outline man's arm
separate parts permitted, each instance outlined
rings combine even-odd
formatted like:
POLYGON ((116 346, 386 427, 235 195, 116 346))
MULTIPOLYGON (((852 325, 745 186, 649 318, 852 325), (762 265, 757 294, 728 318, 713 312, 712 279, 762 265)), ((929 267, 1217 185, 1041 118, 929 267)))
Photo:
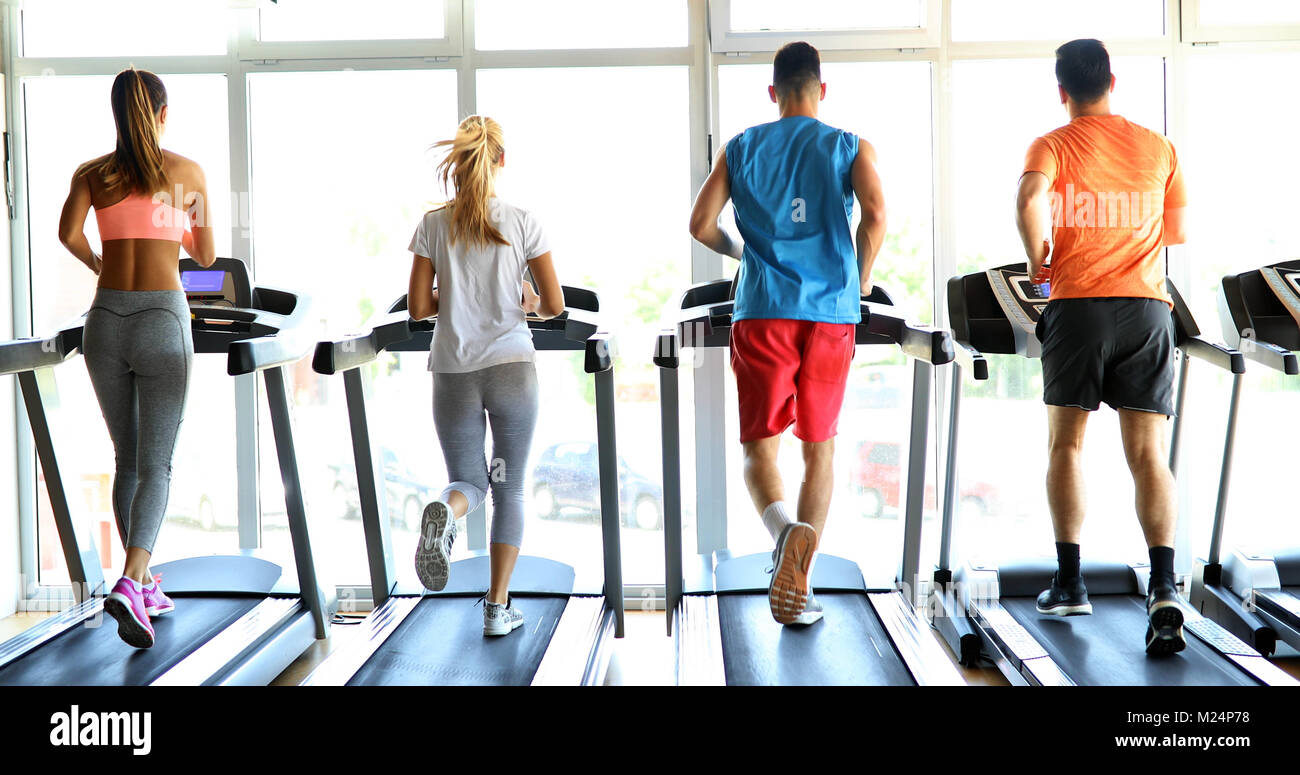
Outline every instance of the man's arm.
POLYGON ((856 232, 856 245, 858 258, 861 295, 868 295, 872 292, 871 272, 882 245, 886 229, 886 214, 882 184, 875 167, 876 155, 873 147, 866 140, 859 140, 859 150, 851 169, 852 185, 861 210, 861 219, 856 232))
POLYGON ((691 214, 689 228, 692 237, 713 251, 739 260, 742 256, 743 243, 735 239, 720 226, 718 218, 730 197, 729 176, 724 147, 718 154, 710 174, 698 193, 691 214))
POLYGON ((1047 195, 1050 185, 1048 177, 1044 173, 1031 171, 1024 174, 1020 180, 1016 206, 1016 222, 1027 258, 1028 271, 1031 278, 1038 278, 1046 261, 1050 255, 1051 246, 1045 228, 1050 218, 1050 204, 1047 195))
POLYGON ((1163 214, 1164 227, 1163 246, 1183 245, 1187 240, 1186 225, 1186 207, 1178 207, 1165 210, 1163 214))

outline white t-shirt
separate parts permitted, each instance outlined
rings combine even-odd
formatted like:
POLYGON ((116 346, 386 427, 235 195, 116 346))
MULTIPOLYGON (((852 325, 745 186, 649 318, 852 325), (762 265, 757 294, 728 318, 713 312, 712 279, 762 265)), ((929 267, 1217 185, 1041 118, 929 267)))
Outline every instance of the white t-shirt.
POLYGON ((510 245, 471 245, 463 241, 450 244, 450 218, 446 207, 426 213, 416 230, 409 250, 433 261, 439 297, 438 315, 429 360, 429 371, 463 373, 511 362, 533 362, 535 351, 521 304, 523 277, 528 262, 551 250, 539 221, 531 213, 494 197, 489 206, 496 227, 510 245))

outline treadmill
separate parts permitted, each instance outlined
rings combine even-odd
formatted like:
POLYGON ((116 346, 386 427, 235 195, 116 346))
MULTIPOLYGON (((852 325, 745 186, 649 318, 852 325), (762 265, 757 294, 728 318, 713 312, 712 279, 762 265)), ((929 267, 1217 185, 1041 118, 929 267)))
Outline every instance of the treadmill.
POLYGON ((411 321, 404 294, 360 333, 318 343, 313 364, 318 374, 343 376, 374 607, 351 642, 328 657, 302 683, 308 685, 603 685, 611 654, 611 637, 624 637, 624 614, 613 380, 613 338, 597 327, 598 295, 590 289, 564 286, 565 311, 553 319, 527 319, 537 351, 583 351, 585 372, 594 376, 604 577, 603 588, 575 588, 575 569, 561 562, 520 554, 511 580, 511 596, 525 600, 525 625, 505 637, 484 637, 477 600, 488 592, 490 573, 484 505, 466 516, 470 557, 452 563, 449 583, 442 592, 429 592, 419 585, 401 588, 397 581, 382 474, 372 447, 361 369, 383 352, 429 352, 437 320, 411 321))
POLYGON ((319 638, 326 637, 327 602, 317 582, 300 487, 283 368, 303 358, 312 341, 302 333, 310 312, 308 298, 270 287, 252 287, 242 261, 220 257, 207 269, 186 258, 180 261, 182 282, 190 302, 195 353, 225 353, 230 376, 263 374, 282 476, 295 560, 291 573, 252 553, 195 557, 152 566, 154 571, 165 575, 168 595, 177 601, 175 611, 152 621, 158 637, 152 649, 136 649, 120 641, 113 621, 102 613, 106 586, 90 531, 80 530, 71 513, 45 411, 45 397, 53 392, 53 374, 40 374, 78 354, 84 317, 50 337, 0 343, 0 371, 17 374, 73 586, 76 604, 0 645, 0 685, 160 685, 267 684, 319 638))
MULTIPOLYGON (((1216 509, 1208 558, 1196 562, 1191 588, 1191 605, 1266 655, 1274 655, 1281 640, 1283 647, 1300 651, 1300 547, 1267 549, 1235 547, 1223 558, 1221 550, 1228 498, 1229 481, 1243 376, 1234 374, 1216 509)), ((1300 349, 1300 261, 1289 261, 1222 278, 1219 308, 1224 336, 1249 358, 1289 377, 1300 374, 1296 351, 1300 349)))
MULTIPOLYGON (((1141 641, 1147 622, 1145 602, 1149 572, 1148 566, 1085 561, 1082 566, 1094 614, 1062 618, 1037 614, 1035 597, 1050 584, 1056 566, 1055 559, 1008 563, 998 566, 969 562, 949 573, 946 534, 937 578, 936 591, 931 607, 936 627, 966 664, 974 665, 983 653, 1014 685, 1297 685, 1297 681, 1264 659, 1256 650, 1212 621, 1185 607, 1186 650, 1165 658, 1148 658, 1141 641)), ((975 352, 1040 357, 1041 348, 1033 330, 1048 301, 1028 276, 1024 262, 950 279, 947 287, 950 318, 960 346, 975 352)), ((1238 375, 1245 369, 1242 353, 1203 339, 1185 303, 1170 281, 1180 368, 1170 465, 1176 471, 1189 362, 1192 356, 1238 375)), ((950 430, 945 513, 950 513, 956 492, 956 424, 950 430)), ((962 387, 959 372, 953 372, 953 417, 962 387)))
POLYGON ((772 620, 767 598, 771 552, 733 557, 725 550, 684 557, 682 542, 679 400, 679 365, 684 348, 723 348, 729 346, 736 281, 723 279, 692 286, 682 294, 669 328, 659 335, 653 360, 660 370, 661 423, 663 438, 666 599, 668 635, 675 635, 678 685, 965 685, 957 670, 908 601, 906 591, 914 587, 919 565, 928 423, 933 367, 954 359, 952 339, 949 331, 914 325, 904 319, 880 285, 861 301, 861 322, 855 327, 857 345, 896 345, 915 361, 905 504, 904 551, 898 587, 869 589, 856 562, 819 552, 811 583, 826 618, 808 627, 783 627, 772 620))

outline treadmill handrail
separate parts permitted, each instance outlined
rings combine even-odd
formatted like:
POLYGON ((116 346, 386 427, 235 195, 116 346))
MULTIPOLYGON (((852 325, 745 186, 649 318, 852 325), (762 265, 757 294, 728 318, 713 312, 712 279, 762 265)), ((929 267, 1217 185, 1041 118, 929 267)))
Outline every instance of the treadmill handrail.
POLYGON ((952 332, 946 329, 916 324, 908 321, 896 307, 864 300, 861 304, 863 322, 870 333, 886 336, 899 345, 906 355, 934 365, 941 365, 952 362, 956 356, 952 332))
POLYGON ((42 337, 29 337, 0 342, 0 375, 20 373, 57 365, 76 355, 81 346, 84 321, 84 314, 72 323, 63 325, 55 334, 42 337))
POLYGON ((1212 342, 1200 335, 1189 337, 1179 345, 1187 355, 1197 358, 1234 374, 1245 373, 1245 357, 1242 352, 1222 344, 1212 342))
POLYGON ((292 311, 286 314, 257 310, 255 322, 274 322, 275 333, 231 342, 228 349, 228 374, 234 376, 251 373, 278 366, 289 365, 300 360, 311 351, 312 345, 307 323, 312 301, 309 296, 267 286, 259 286, 254 289, 254 297, 259 299, 265 296, 271 296, 279 301, 292 299, 294 304, 292 311))
POLYGON ((988 363, 985 356, 978 350, 966 342, 954 339, 954 362, 965 371, 970 373, 974 379, 981 381, 989 379, 988 363))
POLYGON ((411 339, 414 322, 405 311, 377 315, 378 321, 364 332, 347 334, 337 338, 318 342, 313 359, 313 368, 318 374, 329 375, 359 367, 377 358, 379 354, 393 344, 411 339))

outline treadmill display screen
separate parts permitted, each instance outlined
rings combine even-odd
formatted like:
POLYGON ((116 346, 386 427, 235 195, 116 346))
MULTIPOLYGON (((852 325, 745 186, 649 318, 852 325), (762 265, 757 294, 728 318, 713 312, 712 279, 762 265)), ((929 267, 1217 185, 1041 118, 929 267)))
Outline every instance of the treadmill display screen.
POLYGON ((220 293, 223 289, 226 272, 219 270, 191 270, 181 272, 181 280, 184 291, 188 293, 220 293))

